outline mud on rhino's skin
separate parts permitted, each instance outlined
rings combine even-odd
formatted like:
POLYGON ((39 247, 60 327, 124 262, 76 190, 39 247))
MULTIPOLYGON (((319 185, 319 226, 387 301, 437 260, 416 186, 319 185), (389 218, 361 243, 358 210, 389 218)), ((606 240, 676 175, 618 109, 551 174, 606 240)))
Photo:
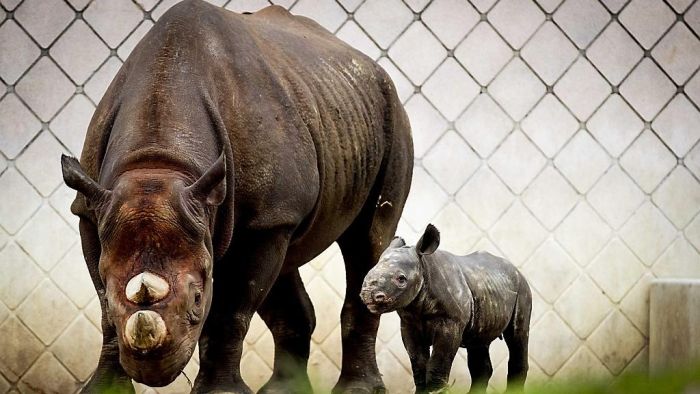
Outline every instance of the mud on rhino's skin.
POLYGON ((400 316, 402 338, 410 358, 417 391, 434 391, 446 387, 453 360, 459 347, 467 347, 468 365, 474 387, 484 390, 493 370, 489 356, 489 344, 498 337, 504 338, 509 349, 508 374, 509 386, 522 386, 528 370, 528 343, 532 296, 527 282, 520 272, 508 261, 485 252, 479 252, 464 256, 457 256, 437 249, 440 239, 438 230, 429 224, 415 247, 406 246, 402 238, 396 237, 383 253, 375 267, 366 275, 360 296, 371 312, 379 314, 396 310, 400 316))
POLYGON ((337 240, 345 258, 348 294, 342 311, 343 361, 337 391, 354 388, 374 390, 383 388, 373 351, 379 317, 368 312, 357 296, 363 279, 393 235, 410 187, 414 155, 408 121, 389 77, 375 62, 343 43, 310 19, 294 16, 274 5, 253 14, 239 15, 199 1, 183 1, 164 14, 129 56, 100 102, 90 124, 80 161, 65 156, 62 160, 65 183, 79 191, 71 209, 79 217, 83 252, 103 309, 103 347, 97 369, 84 391, 98 391, 107 387, 131 391, 130 378, 154 386, 169 384, 180 372, 199 342, 201 369, 193 387, 195 392, 215 391, 250 392, 240 376, 242 342, 252 314, 258 311, 271 330, 276 344, 274 372, 263 391, 283 390, 291 379, 302 391, 310 389, 305 371, 315 316, 297 269, 337 240))

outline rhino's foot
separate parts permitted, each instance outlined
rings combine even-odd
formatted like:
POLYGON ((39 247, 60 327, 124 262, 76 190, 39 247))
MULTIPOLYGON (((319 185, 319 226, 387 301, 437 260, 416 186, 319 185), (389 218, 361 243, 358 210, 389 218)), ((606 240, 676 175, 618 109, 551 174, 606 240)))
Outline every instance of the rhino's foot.
POLYGON ((290 379, 277 378, 273 375, 270 379, 258 392, 260 394, 308 394, 313 393, 312 387, 307 375, 300 376, 290 379))
POLYGON ((196 382, 194 387, 190 393, 195 394, 253 394, 253 391, 242 381, 232 382, 224 383, 220 382, 209 384, 203 384, 196 382))
POLYGON ((382 379, 370 380, 343 380, 341 379, 332 390, 332 394, 382 394, 386 393, 386 389, 381 380, 382 379))
POLYGON ((92 377, 80 391, 81 394, 95 394, 100 393, 123 394, 134 394, 135 390, 130 378, 124 377, 117 377, 100 376, 96 373, 92 377))

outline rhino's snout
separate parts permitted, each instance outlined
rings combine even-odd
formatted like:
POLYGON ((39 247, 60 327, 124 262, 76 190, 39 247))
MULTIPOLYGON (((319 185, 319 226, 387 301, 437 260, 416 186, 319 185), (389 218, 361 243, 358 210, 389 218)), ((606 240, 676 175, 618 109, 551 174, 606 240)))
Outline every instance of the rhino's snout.
POLYGON ((167 334, 167 329, 165 323, 160 315, 156 312, 148 310, 141 310, 132 314, 128 319, 125 326, 125 339, 128 346, 134 350, 145 353, 156 349, 162 345, 167 334))
POLYGON ((378 291, 374 293, 372 297, 372 300, 377 303, 381 303, 385 301, 386 299, 386 295, 384 292, 378 291))
POLYGON ((167 296, 169 292, 169 286, 166 280, 155 274, 145 271, 135 276, 127 283, 125 291, 127 300, 142 305, 146 305, 154 303, 161 300, 167 296))

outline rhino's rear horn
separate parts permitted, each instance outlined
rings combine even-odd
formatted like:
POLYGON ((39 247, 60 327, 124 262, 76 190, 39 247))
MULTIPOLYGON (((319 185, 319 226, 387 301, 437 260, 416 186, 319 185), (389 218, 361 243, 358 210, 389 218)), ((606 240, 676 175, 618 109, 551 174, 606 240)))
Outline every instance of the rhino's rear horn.
POLYGON ((222 153, 213 165, 195 182, 191 185, 187 187, 187 192, 194 198, 204 202, 209 205, 218 205, 222 203, 226 194, 226 163, 224 154, 222 153))
POLYGON ((87 175, 76 158, 61 154, 61 160, 62 172, 64 181, 69 187, 81 193, 87 198, 87 202, 89 206, 92 206, 109 195, 109 191, 101 186, 87 175))

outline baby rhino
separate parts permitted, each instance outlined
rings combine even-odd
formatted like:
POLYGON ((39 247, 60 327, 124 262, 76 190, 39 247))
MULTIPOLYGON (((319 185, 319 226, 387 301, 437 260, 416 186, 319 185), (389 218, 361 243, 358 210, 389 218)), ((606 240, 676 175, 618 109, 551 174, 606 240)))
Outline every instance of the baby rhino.
POLYGON ((397 311, 401 319, 401 334, 411 362, 417 392, 436 391, 446 387, 452 363, 459 347, 466 347, 468 355, 468 365, 474 387, 484 390, 493 371, 489 355, 490 342, 499 337, 504 338, 509 349, 508 386, 522 388, 528 369, 528 343, 531 308, 531 292, 523 275, 508 261, 484 252, 479 252, 464 256, 457 256, 437 249, 439 244, 439 232, 433 225, 429 225, 415 247, 406 246, 403 239, 396 237, 382 254, 377 264, 365 278, 360 296, 370 311, 376 314, 397 311))

